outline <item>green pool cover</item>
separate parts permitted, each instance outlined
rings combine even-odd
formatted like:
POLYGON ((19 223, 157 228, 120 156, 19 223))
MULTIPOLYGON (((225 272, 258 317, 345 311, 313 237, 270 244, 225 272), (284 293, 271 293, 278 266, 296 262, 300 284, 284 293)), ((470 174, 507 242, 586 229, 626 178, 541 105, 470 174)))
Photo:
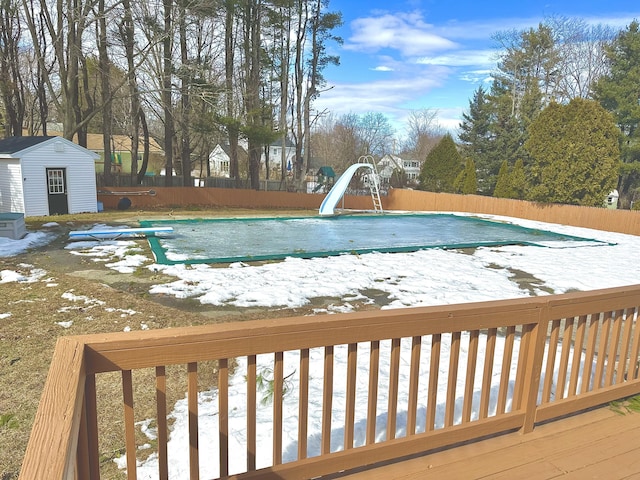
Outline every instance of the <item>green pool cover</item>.
POLYGON ((569 247, 604 244, 596 240, 572 236, 474 217, 449 214, 378 214, 374 215, 346 215, 327 217, 293 217, 167 220, 141 221, 141 227, 172 226, 175 233, 169 237, 148 237, 157 262, 162 264, 224 263, 275 260, 291 257, 307 258, 332 256, 349 253, 392 252, 407 252, 430 248, 442 248, 453 249, 485 246, 530 245, 553 247, 569 247))

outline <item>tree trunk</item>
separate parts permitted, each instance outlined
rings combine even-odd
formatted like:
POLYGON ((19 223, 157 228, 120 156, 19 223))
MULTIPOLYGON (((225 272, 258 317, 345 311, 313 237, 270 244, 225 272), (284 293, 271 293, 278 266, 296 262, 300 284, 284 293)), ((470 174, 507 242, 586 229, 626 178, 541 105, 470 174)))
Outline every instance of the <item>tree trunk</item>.
POLYGON ((142 164, 137 177, 138 184, 141 184, 144 177, 147 171, 150 153, 150 136, 144 112, 140 109, 139 116, 143 134, 143 153, 142 164))
POLYGON ((141 109, 140 102, 140 96, 136 81, 136 70, 134 57, 135 41, 135 37, 133 17, 130 0, 122 0, 124 12, 124 17, 123 22, 120 27, 120 32, 124 45, 127 63, 127 82, 130 99, 131 116, 129 124, 131 143, 131 178, 135 180, 135 184, 141 184, 141 179, 138 174, 139 129, 141 109))
POLYGON ((298 21, 296 43, 296 53, 294 65, 295 95, 295 137, 296 141, 295 148, 295 155, 293 168, 295 181, 300 186, 303 180, 302 171, 302 152, 304 135, 303 120, 305 80, 304 57, 304 49, 306 38, 308 15, 307 1, 298 0, 298 21))
POLYGON ((173 0, 163 0, 164 12, 164 28, 163 51, 163 85, 162 96, 164 116, 164 138, 165 168, 165 186, 172 187, 173 171, 173 148, 174 124, 172 102, 172 75, 173 71, 172 52, 172 12, 173 0))
POLYGON ((261 0, 248 0, 245 9, 245 69, 246 73, 245 98, 247 118, 249 158, 249 177, 251 188, 259 190, 260 161, 261 143, 257 132, 261 126, 260 77, 260 56, 261 49, 260 36, 261 14, 260 10, 261 0))
POLYGON ((18 6, 12 1, 2 1, 0 5, 0 91, 5 108, 5 135, 10 136, 22 136, 22 129, 25 115, 24 86, 19 68, 20 64, 19 57, 19 45, 21 41, 20 26, 18 22, 18 6))
MULTIPOLYGON (((99 65, 101 88, 101 97, 103 105, 102 115, 103 131, 103 144, 104 158, 111 158, 112 153, 111 146, 112 105, 111 94, 111 88, 109 78, 110 64, 107 49, 107 31, 105 13, 105 4, 104 0, 99 0, 98 5, 98 13, 99 17, 98 26, 98 41, 99 65)), ((112 186, 112 172, 105 169, 104 174, 104 178, 105 186, 112 186)), ((105 167, 107 163, 105 160, 105 167)))
POLYGON ((180 40, 181 64, 181 125, 180 132, 181 140, 180 145, 183 186, 193 186, 191 178, 191 163, 190 114, 191 105, 190 96, 190 88, 191 78, 187 44, 186 12, 186 8, 184 0, 180 2, 180 20, 179 24, 180 40))
POLYGON ((225 75, 227 131, 228 135, 230 163, 229 168, 229 177, 237 181, 239 178, 238 151, 239 130, 235 120, 234 101, 234 84, 235 50, 234 18, 235 8, 235 0, 227 0, 226 5, 225 28, 225 75))

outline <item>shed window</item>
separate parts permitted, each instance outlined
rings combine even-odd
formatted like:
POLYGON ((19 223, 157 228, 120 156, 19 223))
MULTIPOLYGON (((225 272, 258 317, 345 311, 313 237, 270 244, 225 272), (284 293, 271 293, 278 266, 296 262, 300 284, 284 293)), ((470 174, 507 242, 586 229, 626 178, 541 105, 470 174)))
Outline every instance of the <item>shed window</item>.
POLYGON ((47 169, 48 183, 48 188, 49 194, 61 194, 65 193, 64 184, 64 174, 63 169, 47 169))

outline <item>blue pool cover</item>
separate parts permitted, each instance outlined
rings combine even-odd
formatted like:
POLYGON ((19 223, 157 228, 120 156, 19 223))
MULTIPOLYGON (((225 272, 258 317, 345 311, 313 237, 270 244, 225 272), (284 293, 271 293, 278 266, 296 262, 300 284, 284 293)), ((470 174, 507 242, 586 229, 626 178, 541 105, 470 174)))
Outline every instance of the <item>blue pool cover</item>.
POLYGON ((347 215, 328 217, 291 217, 202 219, 141 221, 141 227, 172 226, 175 234, 169 237, 150 237, 149 241, 157 262, 163 264, 228 263, 284 259, 288 257, 324 257, 349 253, 392 252, 407 252, 430 248, 465 248, 485 246, 528 245, 563 247, 604 244, 595 240, 524 227, 508 223, 452 214, 379 214, 375 215, 347 215))

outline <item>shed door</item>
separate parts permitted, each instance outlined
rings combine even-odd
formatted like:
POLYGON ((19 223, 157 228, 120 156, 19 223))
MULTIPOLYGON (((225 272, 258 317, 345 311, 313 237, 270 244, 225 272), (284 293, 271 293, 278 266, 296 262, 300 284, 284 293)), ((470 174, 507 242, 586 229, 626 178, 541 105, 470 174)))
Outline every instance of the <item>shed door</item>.
POLYGON ((47 179, 48 195, 49 213, 50 215, 59 214, 68 214, 68 202, 66 184, 66 168, 46 168, 47 179))

